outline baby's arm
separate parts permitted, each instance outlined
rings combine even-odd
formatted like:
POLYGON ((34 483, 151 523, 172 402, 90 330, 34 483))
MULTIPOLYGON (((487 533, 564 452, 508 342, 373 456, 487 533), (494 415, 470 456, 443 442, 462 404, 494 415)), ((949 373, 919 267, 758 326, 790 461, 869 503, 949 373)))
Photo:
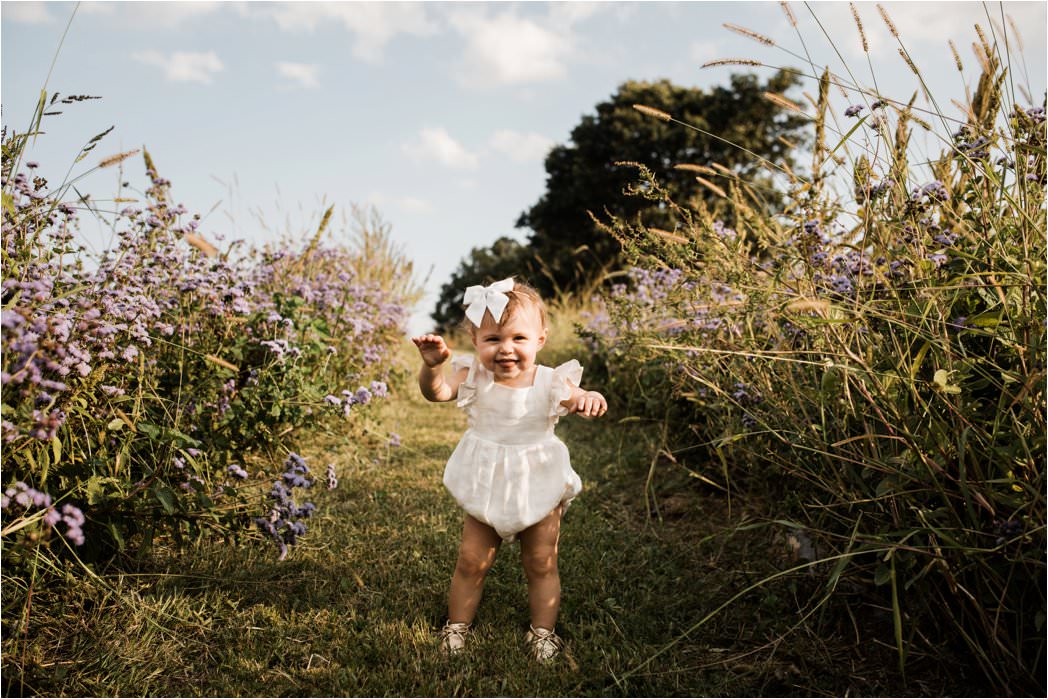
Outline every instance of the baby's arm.
POLYGON ((456 398, 459 385, 463 382, 468 374, 468 368, 464 368, 455 373, 447 380, 444 376, 443 365, 451 357, 451 352, 441 336, 431 334, 411 338, 418 348, 423 361, 418 377, 420 390, 426 399, 433 402, 446 402, 456 398))
POLYGON ((594 391, 587 391, 572 385, 572 395, 559 403, 571 413, 576 413, 583 417, 599 417, 605 414, 607 410, 607 402, 603 395, 594 391))

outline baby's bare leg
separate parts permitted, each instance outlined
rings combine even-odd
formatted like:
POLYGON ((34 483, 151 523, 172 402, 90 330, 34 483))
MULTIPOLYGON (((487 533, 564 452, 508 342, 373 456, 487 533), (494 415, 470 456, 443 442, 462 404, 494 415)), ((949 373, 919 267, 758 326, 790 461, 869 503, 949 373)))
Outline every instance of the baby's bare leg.
POLYGON ((453 623, 472 623, 481 598, 485 577, 495 559, 501 539, 492 527, 479 521, 470 515, 466 515, 458 558, 452 580, 449 595, 449 621, 453 623))
POLYGON ((555 626, 559 611, 561 592, 558 565, 558 546, 562 508, 559 506, 541 521, 520 533, 522 562, 528 582, 528 594, 532 626, 552 630, 555 626))

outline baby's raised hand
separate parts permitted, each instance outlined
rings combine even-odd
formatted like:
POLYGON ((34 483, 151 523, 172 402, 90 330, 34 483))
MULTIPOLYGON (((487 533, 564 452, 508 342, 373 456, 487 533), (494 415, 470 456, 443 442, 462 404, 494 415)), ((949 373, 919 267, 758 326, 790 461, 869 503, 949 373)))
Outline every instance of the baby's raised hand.
POLYGON ((430 334, 426 334, 417 337, 413 337, 412 340, 416 345, 425 364, 431 368, 441 365, 450 357, 451 353, 444 340, 440 335, 430 334))
POLYGON ((587 418, 599 417, 605 414, 607 410, 607 402, 603 395, 594 391, 584 391, 575 398, 574 404, 570 411, 587 418))

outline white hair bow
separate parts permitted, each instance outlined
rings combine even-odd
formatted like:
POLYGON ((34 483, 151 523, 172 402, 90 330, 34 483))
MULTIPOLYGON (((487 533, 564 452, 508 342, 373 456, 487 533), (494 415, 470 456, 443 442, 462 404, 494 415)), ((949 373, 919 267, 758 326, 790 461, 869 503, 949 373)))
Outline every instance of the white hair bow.
POLYGON ((464 302, 467 306, 465 313, 466 317, 477 327, 481 325, 485 310, 489 311, 497 324, 500 320, 509 300, 507 293, 513 290, 515 280, 511 277, 487 286, 477 285, 467 287, 464 294, 464 302))

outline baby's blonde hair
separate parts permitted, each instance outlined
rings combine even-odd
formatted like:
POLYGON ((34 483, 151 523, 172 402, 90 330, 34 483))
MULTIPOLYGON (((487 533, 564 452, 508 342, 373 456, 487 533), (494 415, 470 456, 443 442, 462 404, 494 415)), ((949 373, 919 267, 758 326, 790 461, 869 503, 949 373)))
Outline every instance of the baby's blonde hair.
MULTIPOLYGON (((507 322, 522 308, 531 306, 538 311, 541 325, 544 330, 547 326, 547 312, 545 304, 537 290, 525 283, 515 281, 512 291, 506 293, 509 300, 500 320, 496 323, 500 327, 507 322)), ((464 318, 463 327, 470 332, 474 332, 476 328, 470 320, 464 318)))

